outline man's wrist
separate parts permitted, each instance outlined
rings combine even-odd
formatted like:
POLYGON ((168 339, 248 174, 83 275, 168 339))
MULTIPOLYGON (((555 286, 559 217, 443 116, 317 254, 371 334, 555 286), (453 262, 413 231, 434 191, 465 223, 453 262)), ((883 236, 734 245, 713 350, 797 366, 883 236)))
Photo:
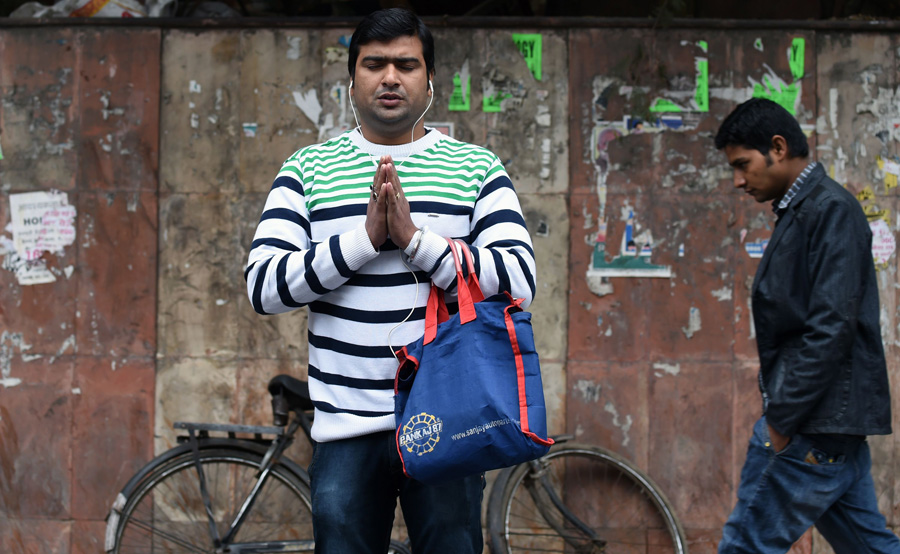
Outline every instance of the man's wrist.
POLYGON ((422 241, 422 238, 427 230, 427 226, 423 226, 423 229, 417 229, 411 238, 408 244, 404 250, 404 253, 411 259, 413 259, 418 251, 422 241))
POLYGON ((375 243, 376 239, 373 237, 373 233, 369 228, 368 226, 365 226, 364 230, 366 235, 368 238, 371 245, 375 251, 379 251, 379 246, 376 246, 375 243))
POLYGON ((373 248, 371 239, 363 222, 361 222, 355 229, 339 236, 340 246, 340 251, 348 267, 354 272, 363 265, 378 256, 378 248, 373 248))

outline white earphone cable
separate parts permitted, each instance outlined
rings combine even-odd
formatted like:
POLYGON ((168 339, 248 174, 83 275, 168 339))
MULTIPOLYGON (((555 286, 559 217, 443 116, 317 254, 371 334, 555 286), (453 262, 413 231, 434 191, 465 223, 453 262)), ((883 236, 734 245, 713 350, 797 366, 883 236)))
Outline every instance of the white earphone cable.
MULTIPOLYGON (((423 118, 432 105, 434 98, 434 93, 432 81, 429 78, 429 89, 432 93, 426 108, 413 125, 411 132, 410 145, 415 141, 414 136, 416 127, 423 118)), ((356 124, 356 129, 362 134, 361 128, 353 102, 352 95, 350 94, 350 90, 354 84, 352 78, 348 87, 348 99, 356 124)), ((396 167, 402 167, 409 155, 407 155, 396 167)), ((377 168, 378 162, 370 153, 370 157, 377 168)))
MULTIPOLYGON (((395 330, 408 321, 413 314, 418 303, 419 291, 419 283, 414 270, 409 266, 404 258, 404 251, 398 247, 398 254, 404 266, 409 270, 413 277, 415 282, 415 298, 412 307, 406 317, 401 321, 391 328, 388 334, 388 345, 392 354, 399 363, 399 359, 393 347, 391 340, 392 335, 395 330)), ((423 118, 432 105, 434 98, 434 92, 432 82, 429 78, 429 89, 432 93, 426 108, 413 125, 411 133, 410 144, 414 142, 414 135, 416 127, 423 118)), ((356 112, 350 92, 353 84, 352 79, 348 87, 348 100, 357 125, 356 129, 362 134, 361 127, 356 112)), ((370 153, 369 155, 376 167, 380 164, 370 153)), ((397 166, 398 170, 404 164, 409 154, 397 166)))
POLYGON ((399 359, 392 344, 391 339, 393 332, 402 325, 407 322, 414 312, 416 306, 417 306, 419 294, 419 283, 414 270, 409 266, 403 258, 403 250, 398 248, 398 253, 403 264, 410 272, 413 276, 415 283, 415 288, 416 292, 413 304, 413 306, 410 311, 404 319, 391 328, 388 334, 388 345, 392 354, 399 363, 399 359))

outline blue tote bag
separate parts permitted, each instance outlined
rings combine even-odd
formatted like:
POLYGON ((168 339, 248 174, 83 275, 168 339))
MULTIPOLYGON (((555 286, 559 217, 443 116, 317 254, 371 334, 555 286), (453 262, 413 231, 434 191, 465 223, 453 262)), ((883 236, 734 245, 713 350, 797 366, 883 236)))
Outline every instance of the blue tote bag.
POLYGON ((547 437, 546 416, 538 355, 535 348, 530 314, 520 307, 522 300, 503 293, 484 299, 475 272, 471 253, 465 243, 448 239, 456 267, 459 312, 449 317, 441 289, 432 284, 426 311, 426 324, 423 338, 397 351, 399 366, 395 379, 395 413, 397 424, 397 446, 406 476, 427 483, 437 483, 533 460, 547 453, 554 440, 547 437), (467 263, 468 279, 464 278, 461 261, 454 243, 459 244, 467 263))

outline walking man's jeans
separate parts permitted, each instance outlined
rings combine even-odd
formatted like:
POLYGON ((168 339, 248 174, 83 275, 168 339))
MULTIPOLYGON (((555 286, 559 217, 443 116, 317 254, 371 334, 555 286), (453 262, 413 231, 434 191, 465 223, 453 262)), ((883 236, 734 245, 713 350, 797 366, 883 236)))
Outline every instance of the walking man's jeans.
POLYGON ((395 433, 388 431, 345 440, 315 444, 310 468, 313 520, 316 554, 383 554, 387 552, 397 499, 399 498, 414 552, 433 554, 482 554, 483 544, 480 517, 484 485, 483 474, 438 485, 426 485, 404 477, 397 449, 395 433))
POLYGON ((900 553, 900 540, 886 528, 885 518, 879 513, 870 469, 871 461, 868 444, 864 441, 838 458, 814 448, 808 437, 801 434, 795 435, 785 449, 776 454, 771 444, 765 417, 756 422, 741 476, 737 503, 725 526, 718 552, 722 554, 752 553, 756 554, 785 553, 813 523, 838 554, 900 553))

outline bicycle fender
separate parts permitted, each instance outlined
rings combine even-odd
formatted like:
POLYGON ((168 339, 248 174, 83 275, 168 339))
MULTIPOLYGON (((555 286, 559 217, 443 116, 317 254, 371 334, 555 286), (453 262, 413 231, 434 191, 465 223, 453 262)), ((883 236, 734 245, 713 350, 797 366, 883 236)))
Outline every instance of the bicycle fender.
MULTIPOLYGON (((153 471, 159 466, 168 462, 175 458, 191 453, 192 449, 190 443, 184 443, 168 450, 157 456, 141 468, 126 484, 117 496, 110 513, 118 508, 122 508, 137 486, 153 471)), ((228 438, 203 438, 198 440, 198 447, 200 451, 214 449, 229 448, 265 455, 268 447, 254 442, 228 438)), ((279 463, 298 476, 305 484, 309 485, 309 477, 306 470, 290 460, 282 458, 279 463)))

